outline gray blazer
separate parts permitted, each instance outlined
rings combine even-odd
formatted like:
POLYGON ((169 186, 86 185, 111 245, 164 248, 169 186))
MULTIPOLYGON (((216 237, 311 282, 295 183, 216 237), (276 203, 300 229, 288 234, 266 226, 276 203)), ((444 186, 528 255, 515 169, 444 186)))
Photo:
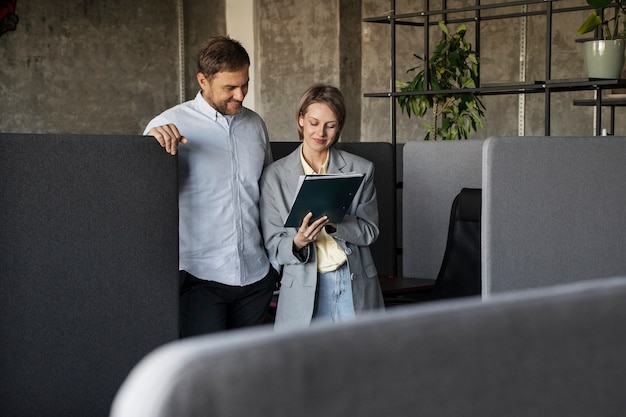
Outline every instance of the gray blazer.
MULTIPOLYGON (((303 262, 293 254, 293 239, 298 229, 283 227, 293 201, 299 177, 303 172, 300 160, 300 146, 295 151, 267 167, 264 172, 261 181, 260 213, 264 240, 271 259, 282 266, 282 279, 275 323, 275 328, 298 327, 308 327, 313 315, 318 277, 315 244, 309 244, 309 257, 303 262)), ((356 172, 365 173, 365 178, 357 194, 342 223, 336 225, 337 230, 333 235, 347 255, 352 281, 352 289, 355 309, 357 314, 367 310, 382 308, 384 305, 376 268, 368 245, 374 242, 378 236, 378 212, 374 179, 374 164, 363 158, 331 147, 328 173, 343 173, 356 172)))

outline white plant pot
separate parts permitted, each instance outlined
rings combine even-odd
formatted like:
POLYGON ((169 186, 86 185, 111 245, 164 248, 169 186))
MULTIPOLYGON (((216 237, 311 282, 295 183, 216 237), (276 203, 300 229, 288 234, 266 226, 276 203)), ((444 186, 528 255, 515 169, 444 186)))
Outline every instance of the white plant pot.
POLYGON ((626 42, 625 40, 594 40, 583 43, 583 53, 586 71, 589 78, 619 79, 624 65, 624 53, 626 42))

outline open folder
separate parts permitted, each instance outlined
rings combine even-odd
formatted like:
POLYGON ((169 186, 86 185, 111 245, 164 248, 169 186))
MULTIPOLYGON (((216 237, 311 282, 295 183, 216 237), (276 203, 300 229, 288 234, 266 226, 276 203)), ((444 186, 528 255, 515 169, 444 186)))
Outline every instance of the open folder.
POLYGON ((299 227, 305 217, 309 212, 313 213, 312 222, 325 215, 329 218, 329 223, 340 223, 343 219, 355 196, 364 178, 364 174, 351 173, 345 174, 301 175, 299 181, 295 199, 284 225, 286 227, 299 227))

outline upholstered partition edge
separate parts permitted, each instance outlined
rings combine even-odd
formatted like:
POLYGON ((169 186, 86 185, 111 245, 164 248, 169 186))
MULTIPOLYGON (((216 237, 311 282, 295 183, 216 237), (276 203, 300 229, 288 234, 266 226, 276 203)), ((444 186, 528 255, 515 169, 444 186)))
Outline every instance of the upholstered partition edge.
POLYGON ((277 333, 268 328, 236 332, 170 344, 152 353, 134 369, 116 397, 110 417, 163 417, 173 415, 184 417, 210 415, 218 417, 252 415, 290 416, 357 415, 362 417, 432 415, 441 417, 464 416, 495 417, 621 415, 626 406, 623 388, 626 370, 623 359, 626 342, 622 326, 626 318, 626 278, 609 278, 499 294, 487 301, 471 298, 396 309, 372 315, 353 322, 317 326, 301 331, 277 333))

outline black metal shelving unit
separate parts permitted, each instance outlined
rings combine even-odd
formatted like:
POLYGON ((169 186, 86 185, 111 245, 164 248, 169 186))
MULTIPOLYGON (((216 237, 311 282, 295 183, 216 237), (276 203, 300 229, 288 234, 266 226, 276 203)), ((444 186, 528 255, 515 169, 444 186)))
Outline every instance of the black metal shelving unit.
MULTIPOLYGON (((446 0, 437 1, 441 6, 437 8, 431 8, 431 0, 422 0, 422 10, 410 13, 396 14, 396 0, 391 0, 391 9, 386 15, 362 19, 366 23, 390 24, 390 44, 391 62, 389 91, 365 93, 363 97, 385 97, 390 99, 391 135, 392 144, 396 146, 396 113, 395 98, 399 96, 442 93, 441 89, 437 91, 428 90, 409 93, 396 91, 395 83, 396 73, 396 25, 422 27, 425 57, 430 56, 430 37, 428 27, 437 25, 438 20, 443 20, 449 23, 458 23, 471 22, 475 24, 476 39, 475 50, 480 54, 480 25, 482 21, 521 17, 546 15, 545 36, 545 58, 546 66, 544 79, 528 83, 515 83, 491 85, 479 83, 477 88, 463 89, 462 92, 473 92, 482 95, 522 94, 545 94, 545 108, 544 131, 546 136, 550 135, 550 116, 551 112, 550 97, 553 92, 592 90, 597 91, 595 102, 597 122, 596 127, 596 134, 600 134, 602 129, 601 122, 602 108, 611 105, 603 104, 602 89, 626 87, 626 80, 616 79, 552 79, 551 72, 552 41, 552 19, 554 14, 585 10, 592 10, 587 6, 562 7, 554 8, 554 2, 564 3, 568 0, 531 0, 507 1, 495 4, 481 4, 481 0, 474 0, 474 5, 450 9, 446 8, 446 0), (497 10, 528 5, 542 5, 543 9, 509 13, 497 13, 486 16, 480 13, 484 10, 497 10), (466 16, 454 18, 460 14, 466 16), (435 20, 431 18, 435 16, 440 16, 435 20)), ((583 102, 574 102, 575 105, 593 105, 587 101, 583 102)), ((612 112, 611 124, 613 129, 614 118, 612 112)), ((460 90, 446 90, 452 94, 460 90)), ((427 80, 429 75, 426 71, 425 76, 427 80)))

